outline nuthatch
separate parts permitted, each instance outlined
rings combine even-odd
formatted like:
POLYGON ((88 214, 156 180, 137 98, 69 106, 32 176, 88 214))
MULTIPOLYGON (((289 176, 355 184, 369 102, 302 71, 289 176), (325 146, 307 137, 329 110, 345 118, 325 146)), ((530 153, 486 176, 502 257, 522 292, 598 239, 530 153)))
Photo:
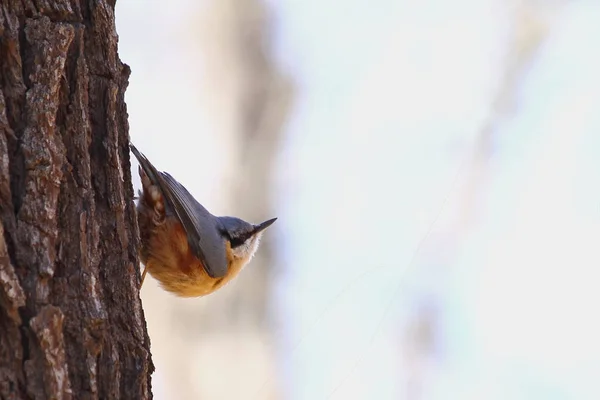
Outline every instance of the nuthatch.
POLYGON ((211 214, 189 193, 187 189, 166 172, 160 172, 131 143, 130 147, 140 164, 139 172, 142 183, 137 209, 141 243, 140 258, 145 267, 141 281, 142 285, 147 271, 158 281, 164 289, 180 297, 197 297, 207 295, 217 290, 237 276, 240 271, 251 259, 257 250, 262 233, 278 218, 270 219, 257 225, 252 224, 235 217, 218 217, 211 214))

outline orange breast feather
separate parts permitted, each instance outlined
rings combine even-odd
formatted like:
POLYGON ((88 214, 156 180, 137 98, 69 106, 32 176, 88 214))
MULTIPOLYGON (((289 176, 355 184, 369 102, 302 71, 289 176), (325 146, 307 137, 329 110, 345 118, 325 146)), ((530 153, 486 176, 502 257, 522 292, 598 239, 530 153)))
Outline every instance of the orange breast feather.
POLYGON ((183 297, 196 297, 211 293, 218 280, 212 278, 206 273, 200 260, 193 255, 188 244, 186 235, 180 223, 174 218, 168 218, 165 223, 156 227, 150 238, 149 252, 146 267, 151 275, 160 282, 164 289, 183 297))
POLYGON ((200 260, 193 255, 188 244, 186 235, 181 225, 174 217, 170 217, 161 225, 155 227, 149 238, 148 255, 145 265, 149 273, 158 281, 164 289, 181 297, 199 297, 207 295, 222 287, 238 275, 243 266, 248 260, 244 259, 233 259, 229 242, 225 243, 229 269, 227 275, 221 278, 212 278, 206 272, 200 260))

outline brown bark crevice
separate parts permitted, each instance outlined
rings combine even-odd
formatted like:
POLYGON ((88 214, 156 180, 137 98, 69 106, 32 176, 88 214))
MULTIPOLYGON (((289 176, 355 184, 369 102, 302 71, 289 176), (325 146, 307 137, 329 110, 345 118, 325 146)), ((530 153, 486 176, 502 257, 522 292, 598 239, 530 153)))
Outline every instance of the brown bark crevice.
POLYGON ((0 0, 0 399, 134 399, 151 398, 150 374, 153 370, 144 315, 139 296, 138 237, 129 159, 127 114, 124 97, 130 71, 118 58, 113 2, 69 0, 0 0))

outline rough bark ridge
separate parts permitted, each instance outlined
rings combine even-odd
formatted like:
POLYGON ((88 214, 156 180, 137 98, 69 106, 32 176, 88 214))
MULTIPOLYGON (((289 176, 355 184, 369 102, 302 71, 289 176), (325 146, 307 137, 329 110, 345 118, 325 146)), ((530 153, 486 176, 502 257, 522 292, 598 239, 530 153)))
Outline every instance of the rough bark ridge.
POLYGON ((145 321, 138 291, 137 224, 133 201, 128 144, 128 127, 124 93, 128 83, 129 68, 118 59, 113 0, 0 0, 0 399, 145 399, 151 397, 150 375, 153 370, 145 321))

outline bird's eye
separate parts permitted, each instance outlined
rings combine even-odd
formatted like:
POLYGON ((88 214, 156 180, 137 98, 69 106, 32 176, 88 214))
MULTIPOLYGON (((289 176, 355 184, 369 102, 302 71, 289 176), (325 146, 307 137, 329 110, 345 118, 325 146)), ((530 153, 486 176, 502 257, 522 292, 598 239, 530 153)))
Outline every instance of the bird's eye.
POLYGON ((231 238, 230 243, 231 243, 231 247, 234 248, 241 246, 245 241, 243 238, 235 237, 233 238, 231 238))

